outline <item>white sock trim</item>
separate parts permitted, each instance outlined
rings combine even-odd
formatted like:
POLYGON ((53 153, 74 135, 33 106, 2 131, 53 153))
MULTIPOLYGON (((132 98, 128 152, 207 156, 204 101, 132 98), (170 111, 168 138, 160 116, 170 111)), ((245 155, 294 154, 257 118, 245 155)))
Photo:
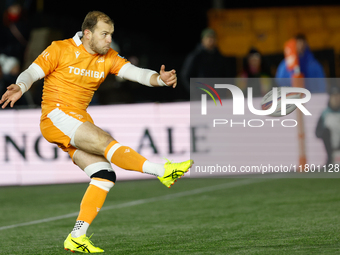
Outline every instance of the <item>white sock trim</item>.
POLYGON ((106 157, 109 162, 111 162, 111 159, 113 155, 119 147, 123 146, 122 145, 118 143, 117 143, 113 145, 108 152, 106 157))
POLYGON ((109 191, 114 185, 114 183, 110 181, 102 181, 91 179, 91 180, 90 184, 94 185, 108 192, 109 192, 109 191))
POLYGON ((99 171, 104 170, 113 171, 111 164, 108 162, 98 162, 87 166, 84 170, 85 173, 90 177, 95 173, 99 171))

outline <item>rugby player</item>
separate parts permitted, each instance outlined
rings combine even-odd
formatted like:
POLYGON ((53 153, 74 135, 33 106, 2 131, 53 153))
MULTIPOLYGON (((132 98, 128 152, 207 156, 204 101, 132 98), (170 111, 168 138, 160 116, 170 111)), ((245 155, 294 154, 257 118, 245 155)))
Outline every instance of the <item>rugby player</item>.
POLYGON ((137 171, 157 176, 165 186, 169 187, 189 169, 194 162, 190 160, 179 163, 166 162, 164 165, 151 162, 129 147, 121 144, 105 131, 95 125, 91 117, 86 110, 95 92, 109 73, 148 86, 167 86, 175 88, 177 84, 176 70, 165 71, 165 65, 161 66, 160 73, 134 66, 110 47, 114 26, 113 21, 104 13, 97 11, 92 11, 87 14, 82 25, 82 31, 77 33, 73 38, 54 42, 42 52, 30 66, 18 76, 16 83, 9 86, 0 101, 4 109, 8 104, 12 107, 17 100, 28 90, 35 81, 44 78, 44 83, 42 101, 42 114, 40 124, 42 134, 46 140, 57 145, 69 154, 75 164, 79 166, 92 179, 81 201, 80 211, 73 229, 64 242, 64 248, 68 250, 89 253, 104 252, 104 250, 93 245, 86 233, 89 226, 97 215, 103 205, 109 190, 113 187, 116 180, 116 176, 111 163, 123 169, 137 171))

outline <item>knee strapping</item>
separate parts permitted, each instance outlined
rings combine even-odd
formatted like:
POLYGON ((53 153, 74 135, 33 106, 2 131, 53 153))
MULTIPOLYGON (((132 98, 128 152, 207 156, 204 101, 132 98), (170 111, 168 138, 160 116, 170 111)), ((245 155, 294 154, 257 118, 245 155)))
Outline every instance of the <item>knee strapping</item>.
POLYGON ((116 180, 116 175, 112 168, 110 163, 106 162, 98 162, 88 166, 84 169, 85 173, 91 178, 91 180, 90 184, 94 185, 106 191, 108 191, 113 187, 116 180))
POLYGON ((116 182, 116 175, 114 171, 102 170, 101 170, 97 172, 92 175, 91 176, 92 180, 94 178, 96 178, 102 179, 110 181, 114 183, 116 182))
POLYGON ((90 184, 94 185, 100 188, 101 189, 106 191, 109 192, 109 191, 114 185, 114 183, 110 181, 106 180, 98 179, 100 180, 93 178, 92 177, 90 184))

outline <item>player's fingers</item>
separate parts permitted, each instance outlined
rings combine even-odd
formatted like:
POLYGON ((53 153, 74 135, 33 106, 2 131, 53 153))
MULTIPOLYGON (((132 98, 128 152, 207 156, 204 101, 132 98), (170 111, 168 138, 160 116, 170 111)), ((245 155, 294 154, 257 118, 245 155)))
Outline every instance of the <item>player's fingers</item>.
POLYGON ((168 80, 169 79, 174 79, 178 76, 176 74, 170 73, 168 80))
POLYGON ((175 77, 168 79, 165 83, 169 85, 171 85, 177 81, 177 78, 175 77))
POLYGON ((165 65, 162 65, 160 70, 160 74, 162 72, 165 72, 165 65))
POLYGON ((14 85, 11 85, 7 87, 7 91, 5 92, 1 98, 0 103, 1 104, 7 100, 9 99, 12 89, 13 91, 15 87, 14 85))
POLYGON ((170 72, 166 72, 168 75, 168 79, 172 79, 177 76, 176 73, 172 73, 170 70, 170 72))
POLYGON ((3 109, 7 106, 10 101, 11 100, 7 99, 2 106, 2 110, 3 109))
POLYGON ((171 75, 164 80, 165 83, 172 82, 177 79, 176 75, 171 75))
POLYGON ((166 83, 168 87, 171 87, 175 88, 177 84, 177 80, 172 80, 174 81, 168 82, 166 83))
POLYGON ((4 93, 0 101, 0 105, 1 104, 7 100, 8 98, 8 93, 6 93, 8 92, 4 93))
POLYGON ((7 90, 14 90, 15 88, 15 84, 11 84, 11 85, 7 87, 7 90))
POLYGON ((11 100, 10 106, 13 107, 15 103, 17 100, 13 100, 15 99, 11 100))
POLYGON ((173 82, 177 80, 177 76, 175 75, 172 76, 167 80, 173 82))

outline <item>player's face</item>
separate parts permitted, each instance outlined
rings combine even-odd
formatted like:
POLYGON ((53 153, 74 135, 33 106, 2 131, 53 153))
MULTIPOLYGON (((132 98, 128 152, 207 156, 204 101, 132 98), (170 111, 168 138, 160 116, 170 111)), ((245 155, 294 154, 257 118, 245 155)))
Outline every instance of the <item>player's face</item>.
POLYGON ((108 52, 112 40, 112 36, 114 29, 113 25, 112 24, 108 24, 102 21, 98 21, 98 22, 90 40, 89 47, 90 45, 91 50, 99 54, 104 55, 108 52))

